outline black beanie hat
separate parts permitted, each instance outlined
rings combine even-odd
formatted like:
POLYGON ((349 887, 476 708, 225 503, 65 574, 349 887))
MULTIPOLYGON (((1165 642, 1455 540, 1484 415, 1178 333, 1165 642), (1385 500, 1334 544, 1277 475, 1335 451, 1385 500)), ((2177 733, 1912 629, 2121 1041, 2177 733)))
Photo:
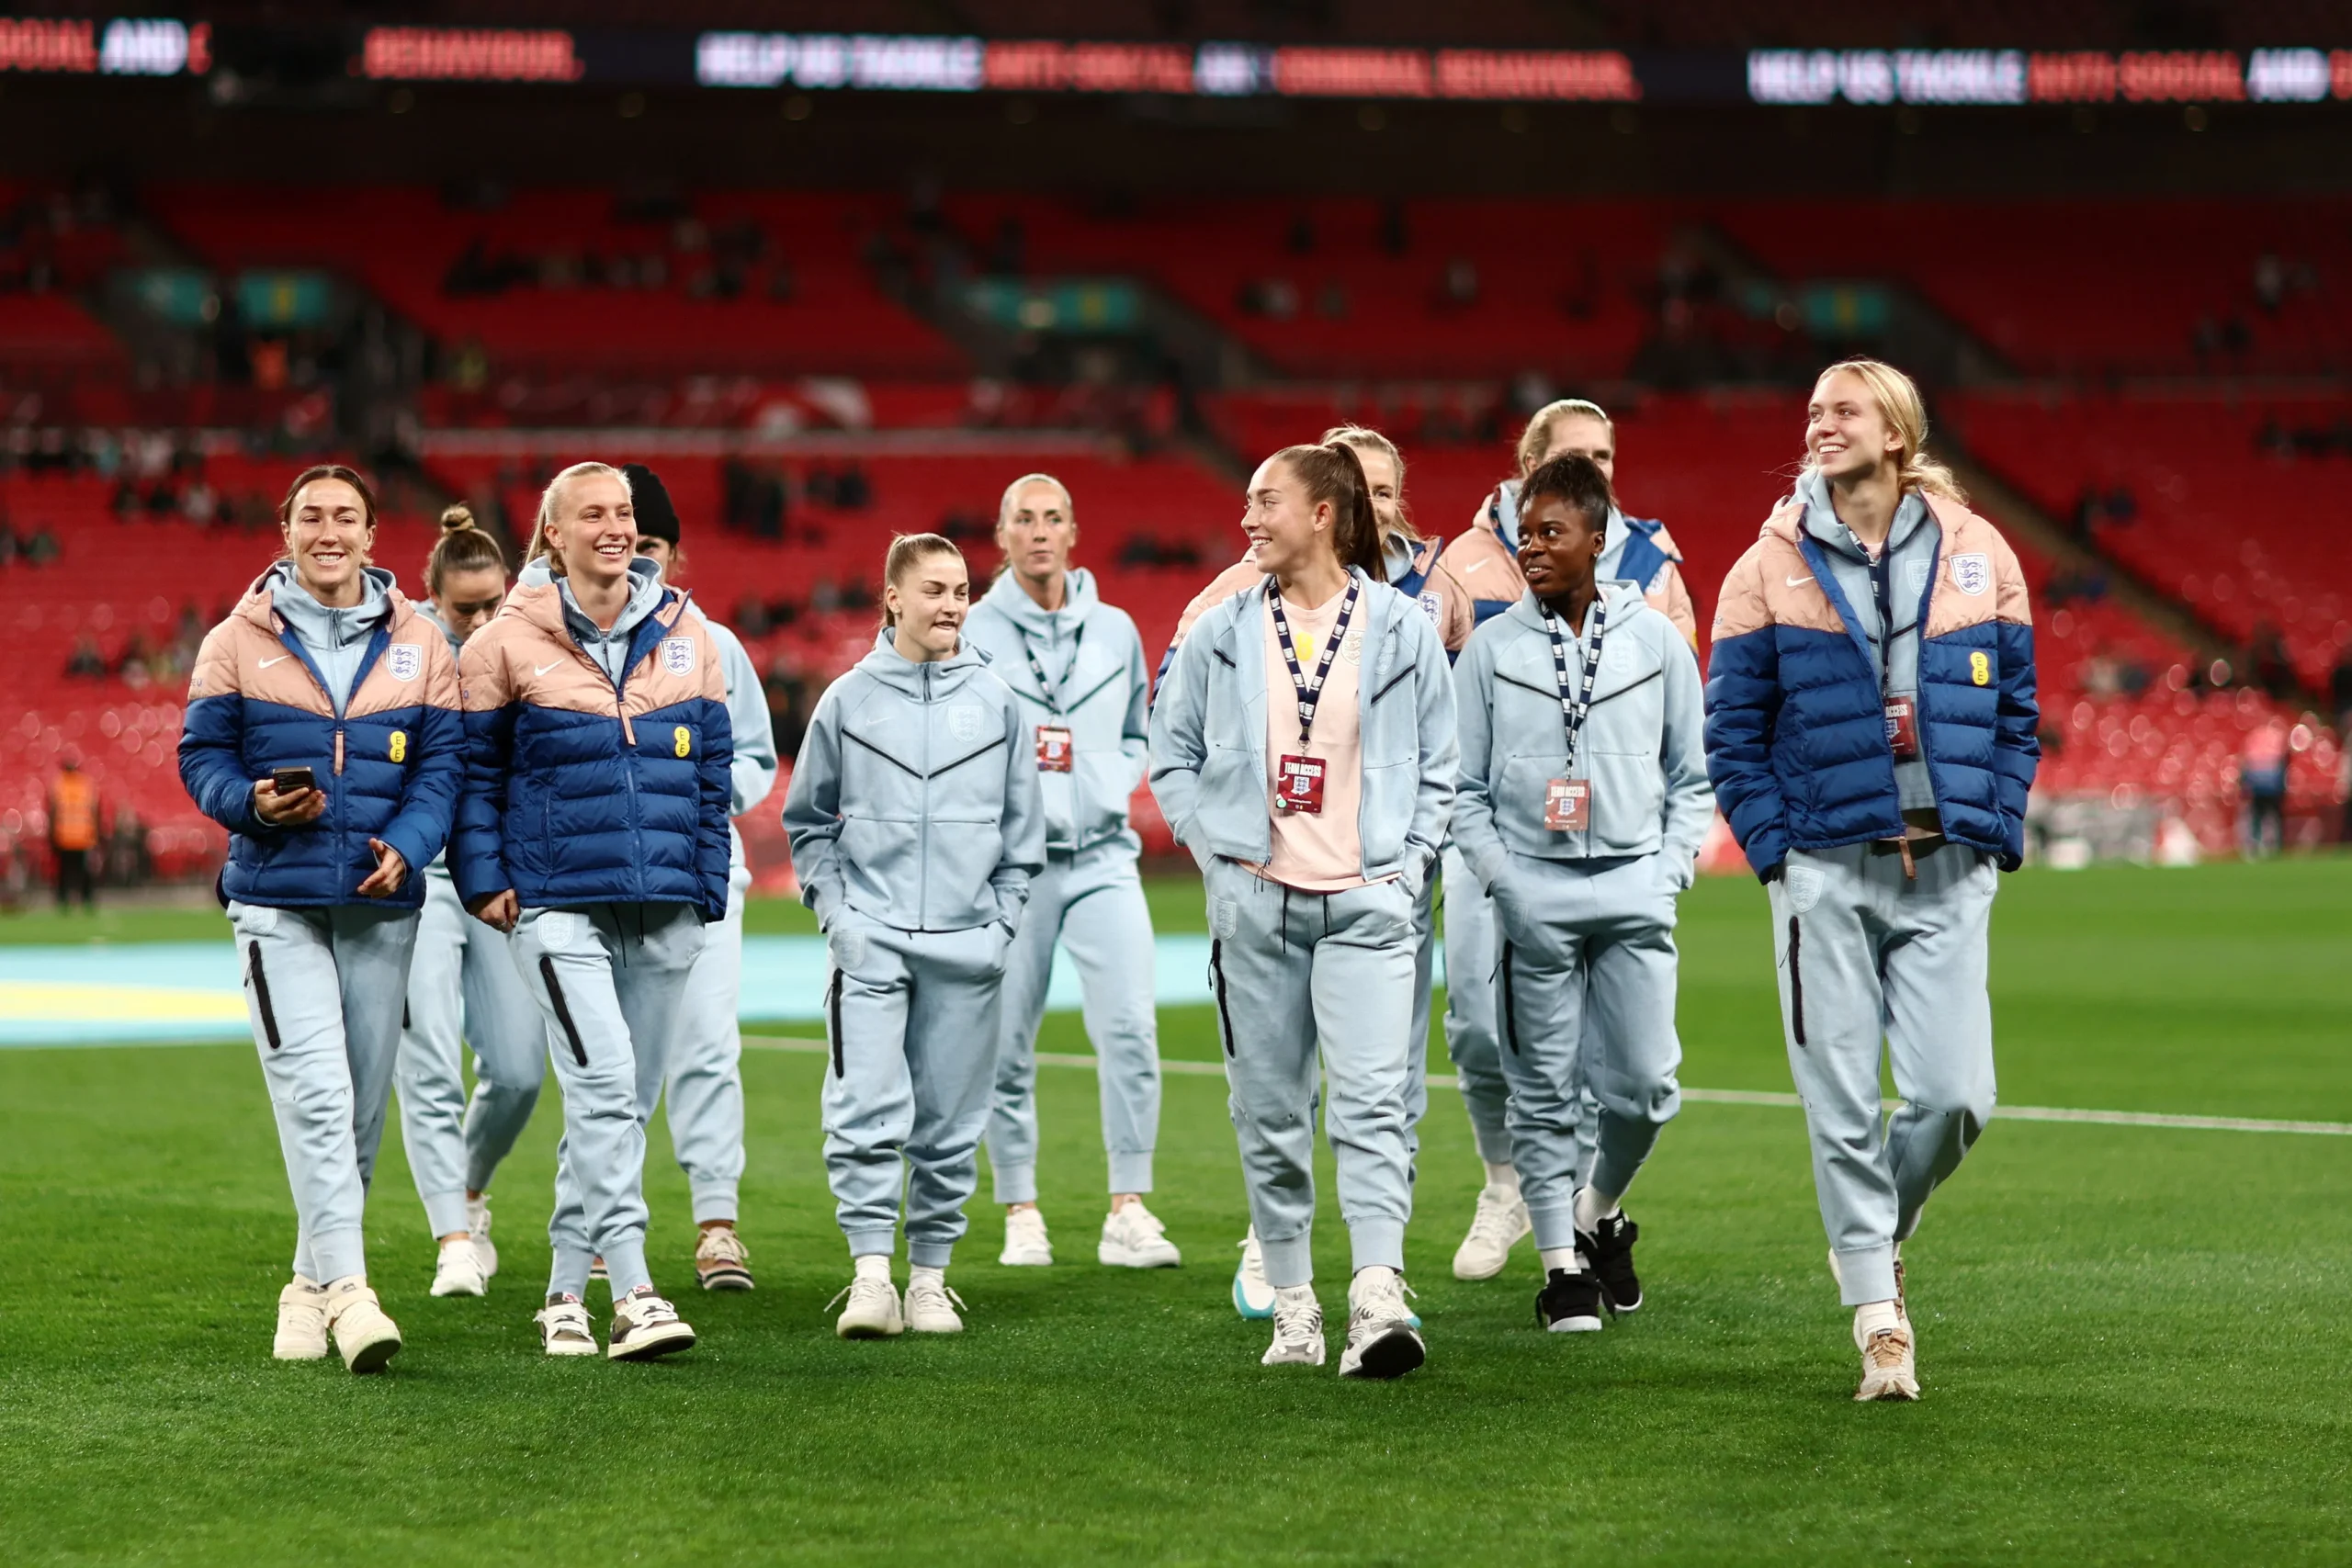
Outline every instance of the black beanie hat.
POLYGON ((680 520, 663 483, 654 472, 641 464, 628 463, 621 468, 629 483, 637 529, 640 536, 664 540, 676 547, 681 540, 680 520))

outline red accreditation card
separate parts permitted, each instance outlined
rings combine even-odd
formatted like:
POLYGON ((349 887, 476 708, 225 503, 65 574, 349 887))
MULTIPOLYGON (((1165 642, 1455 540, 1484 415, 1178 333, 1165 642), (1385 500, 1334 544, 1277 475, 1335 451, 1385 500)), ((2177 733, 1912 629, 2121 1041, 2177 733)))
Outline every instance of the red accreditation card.
POLYGON ((1036 759, 1039 769, 1046 772, 1069 773, 1073 770, 1074 753, 1073 733, 1069 728, 1039 724, 1036 728, 1036 759))
POLYGON ((1590 818, 1591 785, 1588 779, 1555 779, 1547 782, 1544 807, 1544 826, 1548 830, 1582 832, 1589 829, 1590 818))
POLYGON ((1886 736, 1894 756, 1898 761, 1915 760, 1920 754, 1915 698, 1906 696, 1887 698, 1884 709, 1886 736))
POLYGON ((1275 805, 1279 810, 1318 816, 1323 808, 1326 761, 1319 758, 1297 755, 1285 755, 1279 758, 1275 805))

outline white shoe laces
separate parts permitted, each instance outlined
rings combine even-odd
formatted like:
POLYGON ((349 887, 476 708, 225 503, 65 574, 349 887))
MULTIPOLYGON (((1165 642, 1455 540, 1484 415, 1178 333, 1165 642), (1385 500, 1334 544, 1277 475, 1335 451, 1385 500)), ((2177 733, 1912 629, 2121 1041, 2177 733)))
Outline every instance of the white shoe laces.
POLYGON ((911 1280, 905 1293, 908 1314, 912 1315, 919 1298, 924 1306, 943 1309, 967 1310, 963 1300, 953 1288, 945 1285, 944 1280, 924 1279, 911 1280))
POLYGON ((1308 1341, 1319 1335, 1322 1328, 1322 1316, 1319 1303, 1310 1296, 1295 1303, 1283 1299, 1278 1294, 1274 1310, 1275 1337, 1277 1341, 1296 1343, 1308 1341))
POLYGON ((1389 1281, 1367 1290, 1351 1305, 1351 1325, 1367 1328, 1408 1322, 1411 1315, 1405 1298, 1413 1293, 1401 1276, 1392 1274, 1389 1281))
POLYGON ((696 1258, 702 1261, 733 1263, 748 1263, 748 1250, 732 1226, 715 1226, 702 1232, 696 1249, 696 1258))
POLYGON ((564 1300, 546 1306, 535 1314, 535 1321, 542 1325, 548 1338, 594 1338, 584 1304, 575 1300, 564 1300))
POLYGON ((648 1290, 641 1290, 624 1296, 617 1306, 637 1325, 642 1326, 678 1321, 677 1313, 671 1303, 648 1290))
MULTIPOLYGON (((846 1298, 852 1312, 875 1305, 878 1299, 886 1299, 895 1306, 899 1298, 894 1286, 887 1278, 857 1276, 831 1300, 824 1310, 829 1314, 846 1298)), ((910 1285, 909 1295, 914 1293, 910 1285)))
POLYGON ((1164 1239, 1165 1224, 1138 1201, 1114 1212, 1111 1217, 1114 1224, 1127 1232, 1131 1239, 1140 1241, 1164 1239))
POLYGON ((1473 1241, 1485 1241, 1499 1247, 1506 1247, 1515 1240, 1520 1227, 1518 1214, 1523 1200, 1518 1193, 1504 1195, 1496 1188, 1489 1186, 1481 1189, 1476 1200, 1469 1237, 1473 1241))

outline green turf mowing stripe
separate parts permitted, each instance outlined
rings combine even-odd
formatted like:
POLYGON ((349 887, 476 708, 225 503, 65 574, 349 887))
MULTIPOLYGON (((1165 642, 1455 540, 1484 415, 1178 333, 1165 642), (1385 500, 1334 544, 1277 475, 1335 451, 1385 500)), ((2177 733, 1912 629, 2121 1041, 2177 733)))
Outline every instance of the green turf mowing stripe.
MULTIPOLYGON (((1996 1108, 1996 1119, 2170 1129, 2316 1135, 2352 1136, 2352 1123, 2113 1111, 2072 1108, 2004 1105, 1996 1108)), ((1801 1099, 1792 1093, 1684 1087, 1680 1097, 1693 1102, 1801 1110, 1801 1099)), ((760 1048, 820 1053, 827 1048, 824 1040, 790 1036, 756 1036, 746 1033, 744 1043, 760 1048)), ((1162 1058, 1162 1073, 1223 1077, 1224 1067, 1217 1063, 1162 1058)), ((1063 1053, 1036 1053, 1035 1061, 1042 1066, 1093 1069, 1098 1060, 1091 1055, 1063 1053)), ((1430 1088, 1458 1089, 1458 1081, 1453 1075, 1432 1074, 1426 1079, 1430 1088)), ((1903 1102, 1890 1099, 1883 1106, 1891 1111, 1903 1102)))

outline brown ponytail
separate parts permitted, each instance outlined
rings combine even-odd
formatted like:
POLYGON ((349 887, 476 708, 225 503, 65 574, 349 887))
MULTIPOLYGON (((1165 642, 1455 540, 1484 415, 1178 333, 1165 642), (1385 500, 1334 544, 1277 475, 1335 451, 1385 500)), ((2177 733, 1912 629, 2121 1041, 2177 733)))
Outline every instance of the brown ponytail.
POLYGON ((1375 582, 1386 582, 1378 523, 1363 468, 1355 450, 1344 441, 1315 446, 1293 446, 1274 454, 1301 485, 1310 503, 1329 502, 1333 508, 1332 544, 1341 566, 1360 568, 1375 582))
POLYGON ((440 517, 441 533, 429 556, 424 571, 428 595, 437 602, 441 595, 443 579, 447 572, 495 568, 504 574, 510 569, 498 541, 478 528, 469 507, 458 502, 445 509, 440 517))

